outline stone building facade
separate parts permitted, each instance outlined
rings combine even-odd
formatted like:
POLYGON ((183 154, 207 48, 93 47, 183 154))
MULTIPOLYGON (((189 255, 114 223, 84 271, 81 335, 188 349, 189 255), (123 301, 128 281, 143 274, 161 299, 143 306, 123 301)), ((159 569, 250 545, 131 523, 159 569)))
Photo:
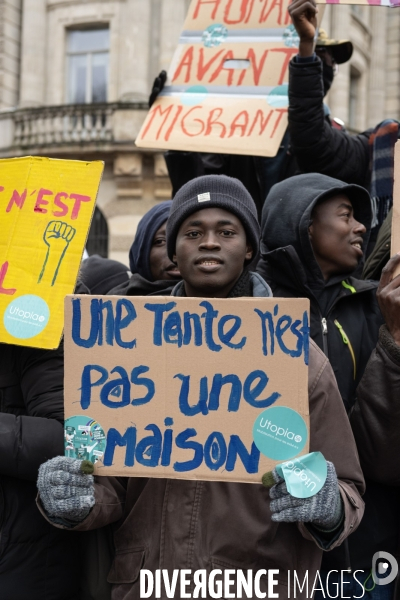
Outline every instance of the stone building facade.
MULTIPOLYGON (((105 169, 98 200, 100 218, 108 232, 108 255, 127 263, 127 253, 140 217, 156 202, 170 197, 171 190, 162 153, 136 149, 134 141, 146 113, 148 95, 155 75, 170 63, 190 0, 0 0, 0 157, 32 155, 105 161, 105 169)), ((340 5, 326 7, 322 26, 334 37, 351 39, 356 47, 350 63, 341 66, 328 100, 333 116, 341 118, 351 130, 360 131, 388 117, 400 119, 400 9, 340 5)))

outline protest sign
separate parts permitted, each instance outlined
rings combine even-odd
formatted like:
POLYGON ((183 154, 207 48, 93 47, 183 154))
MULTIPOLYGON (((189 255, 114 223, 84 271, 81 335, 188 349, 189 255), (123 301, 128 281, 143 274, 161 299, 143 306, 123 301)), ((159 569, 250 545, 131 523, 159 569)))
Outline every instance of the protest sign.
POLYGON ((0 160, 0 201, 2 209, 0 215, 0 342, 50 349, 59 345, 63 328, 64 297, 73 292, 93 212, 103 169, 103 162, 84 162, 72 160, 59 160, 40 157, 25 157, 0 160))
POLYGON ((154 148, 267 156, 275 156, 287 126, 288 88, 288 63, 297 51, 298 39, 287 10, 289 0, 212 0, 192 0, 178 46, 169 69, 166 85, 149 112, 136 141, 137 146, 154 148))
MULTIPOLYGON (((391 256, 394 256, 395 254, 400 252, 400 141, 398 141, 395 146, 394 173, 393 203, 392 233, 391 236, 391 256)), ((396 272, 397 276, 400 272, 396 272)))
POLYGON ((97 475, 141 476, 249 482, 260 483, 262 475, 284 459, 309 453, 309 419, 308 396, 309 301, 305 299, 241 298, 232 300, 165 297, 108 297, 68 296, 65 308, 65 454, 70 457, 93 460, 97 475), (253 438, 253 427, 259 417, 258 434, 266 439, 272 452, 261 454, 253 438))

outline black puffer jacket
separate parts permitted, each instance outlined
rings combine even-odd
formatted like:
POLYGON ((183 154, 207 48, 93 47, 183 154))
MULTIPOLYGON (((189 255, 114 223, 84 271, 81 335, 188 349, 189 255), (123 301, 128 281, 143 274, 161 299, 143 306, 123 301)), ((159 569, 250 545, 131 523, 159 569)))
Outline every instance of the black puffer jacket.
POLYGON ((63 454, 63 348, 54 351, 47 351, 4 344, 0 345, 0 600, 74 600, 78 598, 80 563, 80 536, 67 531, 56 530, 41 516, 35 504, 37 475, 39 465, 52 457, 63 454))
MULTIPOLYGON (((376 300, 377 282, 359 280, 351 276, 335 277, 326 283, 314 256, 308 235, 308 229, 313 207, 327 192, 336 189, 347 195, 352 201, 356 219, 363 223, 369 228, 371 221, 371 208, 366 191, 355 185, 348 186, 342 182, 320 175, 313 174, 298 176, 273 187, 264 206, 262 228, 262 245, 263 257, 260 261, 257 270, 271 286, 274 296, 287 297, 308 297, 311 304, 311 336, 330 359, 346 409, 350 410, 355 401, 356 389, 372 352, 377 344, 380 326, 384 322, 376 300)), ((368 473, 364 473, 367 483, 367 490, 364 498, 366 505, 365 515, 359 528, 348 540, 350 557, 344 546, 324 555, 322 569, 370 569, 374 553, 380 549, 395 554, 400 523, 398 507, 400 496, 398 489, 375 484, 368 480, 368 473)), ((365 235, 364 246, 369 241, 365 235)))
POLYGON ((291 138, 291 151, 296 158, 301 172, 306 173, 316 172, 340 179, 348 183, 354 183, 369 188, 370 182, 369 157, 368 142, 372 129, 357 135, 351 135, 345 131, 333 128, 326 119, 323 105, 324 93, 322 73, 322 61, 316 56, 315 61, 298 63, 293 58, 289 66, 289 109, 288 114, 289 130, 291 138))

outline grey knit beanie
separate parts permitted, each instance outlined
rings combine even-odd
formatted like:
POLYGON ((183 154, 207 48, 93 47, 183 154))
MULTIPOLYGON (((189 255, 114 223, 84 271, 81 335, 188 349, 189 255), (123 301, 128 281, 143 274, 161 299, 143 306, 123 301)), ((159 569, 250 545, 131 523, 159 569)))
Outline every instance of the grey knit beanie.
POLYGON ((180 226, 187 217, 201 209, 218 207, 224 209, 236 215, 240 220, 246 232, 247 238, 253 249, 253 256, 252 261, 258 256, 260 239, 260 230, 255 203, 243 184, 237 179, 223 175, 207 175, 193 179, 180 188, 174 197, 169 217, 167 223, 167 248, 168 256, 172 260, 175 253, 176 240, 180 226))

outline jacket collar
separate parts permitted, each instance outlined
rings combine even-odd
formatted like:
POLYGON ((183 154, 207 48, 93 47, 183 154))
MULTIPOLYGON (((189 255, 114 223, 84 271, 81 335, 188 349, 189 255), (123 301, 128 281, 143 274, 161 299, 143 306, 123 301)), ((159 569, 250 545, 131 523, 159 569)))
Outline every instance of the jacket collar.
MULTIPOLYGON (((253 291, 253 297, 272 297, 273 295, 270 287, 263 278, 259 274, 254 272, 250 272, 250 277, 252 285, 253 291)), ((181 281, 172 289, 171 296, 180 296, 184 283, 185 282, 181 281)))
MULTIPOLYGON (((295 249, 291 246, 287 246, 261 255, 267 272, 267 279, 273 284, 287 288, 297 295, 302 294, 309 296, 313 296, 312 288, 309 283, 306 270, 301 262, 295 249)), ((333 286, 340 283, 344 291, 339 296, 358 294, 376 289, 378 285, 377 281, 361 280, 351 276, 338 276, 333 278, 326 284, 326 288, 333 286), (342 284, 343 280, 348 286, 342 284)))

